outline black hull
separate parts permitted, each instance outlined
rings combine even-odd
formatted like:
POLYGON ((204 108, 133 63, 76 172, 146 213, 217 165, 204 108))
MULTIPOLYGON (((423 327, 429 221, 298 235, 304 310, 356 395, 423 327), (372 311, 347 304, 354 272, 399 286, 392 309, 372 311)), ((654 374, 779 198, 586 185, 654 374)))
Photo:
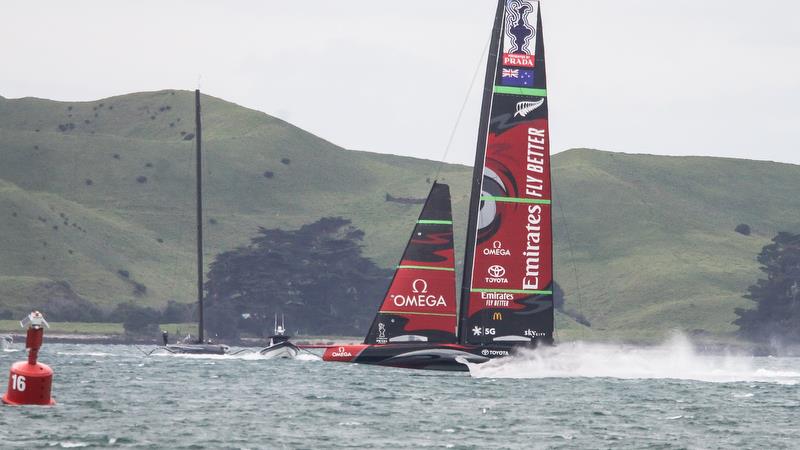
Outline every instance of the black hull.
POLYGON ((382 344, 371 345, 365 344, 328 347, 323 356, 324 361, 339 362, 346 362, 412 369, 448 371, 468 371, 468 367, 459 360, 475 363, 484 363, 493 358, 513 355, 513 349, 509 347, 476 346, 453 344, 439 344, 419 343, 401 344, 382 344))
POLYGON ((165 346, 164 348, 171 353, 178 354, 189 354, 212 355, 223 355, 228 353, 229 349, 227 345, 209 344, 175 344, 165 346))

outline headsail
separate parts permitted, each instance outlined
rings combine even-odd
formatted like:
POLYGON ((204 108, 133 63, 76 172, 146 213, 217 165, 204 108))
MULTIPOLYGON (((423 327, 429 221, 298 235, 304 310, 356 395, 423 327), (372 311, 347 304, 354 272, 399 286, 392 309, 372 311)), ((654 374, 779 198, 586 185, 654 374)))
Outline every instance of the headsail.
POLYGON ((460 313, 460 342, 467 344, 515 344, 553 341, 551 193, 547 95, 544 51, 539 0, 500 0, 491 41, 471 198, 460 313))
POLYGON ((365 340, 364 344, 385 344, 391 342, 420 341, 442 343, 456 343, 456 292, 452 218, 449 186, 435 182, 430 192, 387 292, 365 340))

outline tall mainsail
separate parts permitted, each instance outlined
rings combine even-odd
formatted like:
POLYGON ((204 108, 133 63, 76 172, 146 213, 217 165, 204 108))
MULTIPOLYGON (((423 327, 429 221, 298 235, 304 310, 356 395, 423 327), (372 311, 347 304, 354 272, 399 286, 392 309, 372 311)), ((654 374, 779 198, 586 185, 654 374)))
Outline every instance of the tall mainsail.
POLYGON ((459 341, 465 344, 494 345, 551 342, 553 334, 551 188, 545 60, 539 0, 499 0, 489 54, 470 205, 459 321, 459 341))
POLYGON ((434 183, 387 292, 365 340, 364 344, 385 344, 391 342, 405 342, 420 341, 438 343, 456 343, 456 289, 451 205, 449 187, 444 184, 434 183))

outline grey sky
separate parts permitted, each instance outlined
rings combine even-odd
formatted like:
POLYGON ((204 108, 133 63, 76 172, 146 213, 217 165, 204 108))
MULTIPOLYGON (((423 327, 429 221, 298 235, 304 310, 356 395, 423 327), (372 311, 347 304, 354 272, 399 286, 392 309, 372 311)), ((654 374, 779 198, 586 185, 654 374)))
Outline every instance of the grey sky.
MULTIPOLYGON (((494 0, 402 0, 212 1, 14 0, 3 2, 4 25, 0 28, 0 95, 12 98, 31 96, 63 100, 92 100, 136 91, 196 87, 200 73, 204 92, 274 115, 346 148, 440 159, 464 99, 469 99, 447 161, 472 164, 485 54, 495 4, 494 0), (470 84, 477 67, 481 71, 476 84, 470 84)), ((800 163, 800 4, 787 0, 675 0, 667 2, 644 0, 544 0, 543 8, 553 151, 582 147, 641 153, 710 155, 800 163)))

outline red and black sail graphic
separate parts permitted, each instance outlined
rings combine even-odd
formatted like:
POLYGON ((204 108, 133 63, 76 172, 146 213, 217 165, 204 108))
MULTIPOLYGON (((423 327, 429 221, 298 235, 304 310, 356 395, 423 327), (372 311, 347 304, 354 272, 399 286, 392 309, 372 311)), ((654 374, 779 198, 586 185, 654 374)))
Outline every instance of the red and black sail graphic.
POLYGON ((380 344, 421 341, 439 343, 456 343, 456 291, 452 217, 449 187, 444 184, 434 183, 383 301, 364 342, 366 344, 380 344))
POLYGON ((553 341, 551 192, 548 112, 544 50, 539 2, 531 0, 500 0, 490 48, 471 198, 460 313, 460 341, 465 344, 510 345, 553 341))

